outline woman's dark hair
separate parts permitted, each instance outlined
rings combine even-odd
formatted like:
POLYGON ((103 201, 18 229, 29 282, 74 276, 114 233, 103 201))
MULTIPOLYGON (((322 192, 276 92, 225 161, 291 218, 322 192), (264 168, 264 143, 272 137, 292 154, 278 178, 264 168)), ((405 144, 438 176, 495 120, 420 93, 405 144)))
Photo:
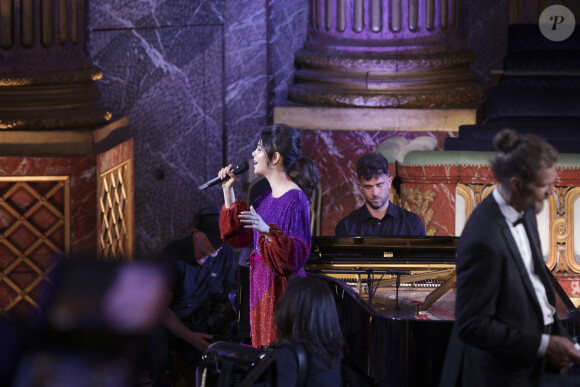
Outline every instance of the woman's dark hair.
POLYGON ((341 360, 343 340, 336 307, 333 295, 328 285, 320 279, 309 277, 295 277, 289 281, 282 298, 276 308, 274 314, 274 318, 277 331, 281 338, 290 336, 302 343, 310 354, 319 358, 331 369, 341 360))
POLYGON ((316 165, 308 158, 301 155, 301 140, 300 135, 296 129, 288 125, 282 124, 277 124, 269 126, 262 132, 260 138, 262 146, 270 161, 277 151, 282 157, 284 170, 289 176, 300 188, 306 194, 308 198, 317 185, 320 178, 316 165))
POLYGON ((528 134, 519 134, 512 130, 508 129, 504 129, 497 134, 494 139, 494 145, 499 152, 496 157, 492 162, 492 170, 498 182, 504 184, 512 177, 516 177, 520 179, 524 182, 530 182, 534 180, 539 170, 545 168, 549 168, 555 165, 557 161, 558 153, 553 146, 544 140, 534 135, 528 134))

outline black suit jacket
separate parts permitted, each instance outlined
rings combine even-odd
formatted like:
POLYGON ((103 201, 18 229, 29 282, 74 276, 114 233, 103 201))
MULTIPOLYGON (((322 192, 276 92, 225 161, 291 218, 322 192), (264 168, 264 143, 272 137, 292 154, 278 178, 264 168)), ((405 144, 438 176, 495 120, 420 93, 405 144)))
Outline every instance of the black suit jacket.
MULTIPOLYGON (((539 303, 510 230, 493 196, 489 195, 475 210, 469 219, 458 243, 457 254, 457 282, 456 319, 448 348, 440 386, 514 386, 518 385, 527 386, 539 383, 544 367, 544 360, 536 357, 544 327, 544 323, 539 303)), ((543 282, 550 302, 555 305, 554 294, 545 264, 541 258, 541 250, 534 211, 530 210, 524 214, 530 229, 530 243, 534 257, 540 264, 541 271, 539 275, 543 282)), ((555 323, 554 334, 564 333, 562 327, 554 314, 555 323)))

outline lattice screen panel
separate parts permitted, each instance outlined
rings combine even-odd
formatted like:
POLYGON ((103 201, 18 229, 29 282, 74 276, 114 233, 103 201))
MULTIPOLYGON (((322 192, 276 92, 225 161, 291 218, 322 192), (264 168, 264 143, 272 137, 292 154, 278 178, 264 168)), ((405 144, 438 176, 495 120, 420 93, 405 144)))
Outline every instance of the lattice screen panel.
POLYGON ((131 161, 129 160, 100 175, 99 210, 100 208, 100 224, 99 247, 101 258, 107 260, 125 260, 132 259, 132 236, 131 229, 132 207, 128 193, 131 192, 131 161))
POLYGON ((6 313, 15 316, 28 316, 32 310, 39 310, 38 298, 53 285, 49 277, 59 258, 70 253, 70 182, 68 176, 10 177, 0 177, 0 313, 6 313))

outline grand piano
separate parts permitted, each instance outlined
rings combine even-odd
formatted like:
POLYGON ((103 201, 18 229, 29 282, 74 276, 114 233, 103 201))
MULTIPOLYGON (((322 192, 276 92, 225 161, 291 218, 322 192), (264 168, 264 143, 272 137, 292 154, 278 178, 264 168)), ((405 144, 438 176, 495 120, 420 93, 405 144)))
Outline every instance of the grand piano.
MULTIPOLYGON (((320 277, 327 282, 336 298, 339 317, 346 343, 343 367, 352 386, 437 386, 441 372, 454 319, 455 295, 455 269, 457 237, 314 237, 310 256, 306 266, 308 275, 320 277)), ((576 308, 554 279, 559 302, 558 309, 560 318, 576 321, 576 308)), ((570 323, 568 328, 572 336, 576 335, 577 323, 570 323)))

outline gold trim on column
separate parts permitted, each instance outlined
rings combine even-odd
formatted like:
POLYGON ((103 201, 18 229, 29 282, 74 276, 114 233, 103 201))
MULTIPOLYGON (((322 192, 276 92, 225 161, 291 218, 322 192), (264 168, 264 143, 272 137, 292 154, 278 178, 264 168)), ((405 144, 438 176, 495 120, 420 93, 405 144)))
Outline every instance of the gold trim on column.
MULTIPOLYGON (((474 207, 473 202, 472 190, 468 189, 466 185, 462 184, 456 184, 456 195, 463 197, 465 205, 464 218, 466 220, 472 212, 474 207)), ((457 204, 456 205, 456 212, 457 210, 457 204)), ((457 199, 456 202, 457 203, 457 199)))
POLYGON ((566 252, 561 248, 565 248, 566 240, 569 234, 566 230, 565 218, 558 216, 561 211, 564 211, 565 205, 563 200, 565 196, 565 188, 559 187, 554 187, 555 195, 551 195, 547 197, 549 216, 549 256, 546 264, 549 269, 554 272, 565 272, 567 268, 566 263, 566 252))
POLYGON ((473 211, 475 207, 492 192, 495 187, 495 184, 468 184, 458 183, 456 186, 456 194, 460 195, 464 198, 465 202, 465 220, 467 223, 467 220, 473 211))
MULTIPOLYGON (((574 203, 580 196, 580 187, 554 187, 555 194, 547 197, 550 223, 549 226, 549 257, 546 263, 547 267, 553 272, 572 273, 580 273, 580 264, 576 261, 574 253, 574 203)), ((456 194, 464 198, 465 204, 465 222, 468 219, 475 207, 493 191, 496 185, 484 184, 464 184, 460 183, 456 185, 456 194)))
POLYGON ((51 283, 49 275, 57 264, 56 256, 68 256, 70 252, 70 176, 0 176, 0 250, 7 265, 0 269, 0 287, 7 295, 7 303, 0 306, 0 313, 6 313, 14 310, 21 302, 25 302, 35 309, 40 309, 36 299, 39 293, 38 287, 45 283, 51 283))
POLYGON ((549 268, 555 272, 580 273, 580 264, 576 261, 574 253, 574 202, 580 197, 580 187, 555 187, 555 195, 548 197, 550 213, 550 256, 547 264, 549 268))
MULTIPOLYGON (((458 183, 456 186, 456 197, 460 196, 464 198, 465 205, 464 214, 464 222, 461 226, 457 222, 457 217, 455 223, 455 233, 457 234, 459 229, 464 227, 468 219, 473 211, 481 202, 484 199, 492 192, 495 187, 495 184, 470 184, 458 183)), ((457 202, 456 202, 455 211, 458 211, 457 202)))
POLYGON ((107 260, 129 260, 133 259, 133 227, 132 178, 133 164, 131 158, 115 167, 101 174, 100 173, 99 192, 99 254, 102 259, 107 260))
POLYGON ((580 187, 574 187, 569 190, 566 197, 566 207, 569 211, 566 211, 566 223, 568 232, 567 234, 568 236, 566 246, 566 261, 571 270, 576 273, 580 273, 580 265, 576 261, 574 253, 574 220, 575 216, 574 211, 574 202, 579 198, 580 194, 580 187))

